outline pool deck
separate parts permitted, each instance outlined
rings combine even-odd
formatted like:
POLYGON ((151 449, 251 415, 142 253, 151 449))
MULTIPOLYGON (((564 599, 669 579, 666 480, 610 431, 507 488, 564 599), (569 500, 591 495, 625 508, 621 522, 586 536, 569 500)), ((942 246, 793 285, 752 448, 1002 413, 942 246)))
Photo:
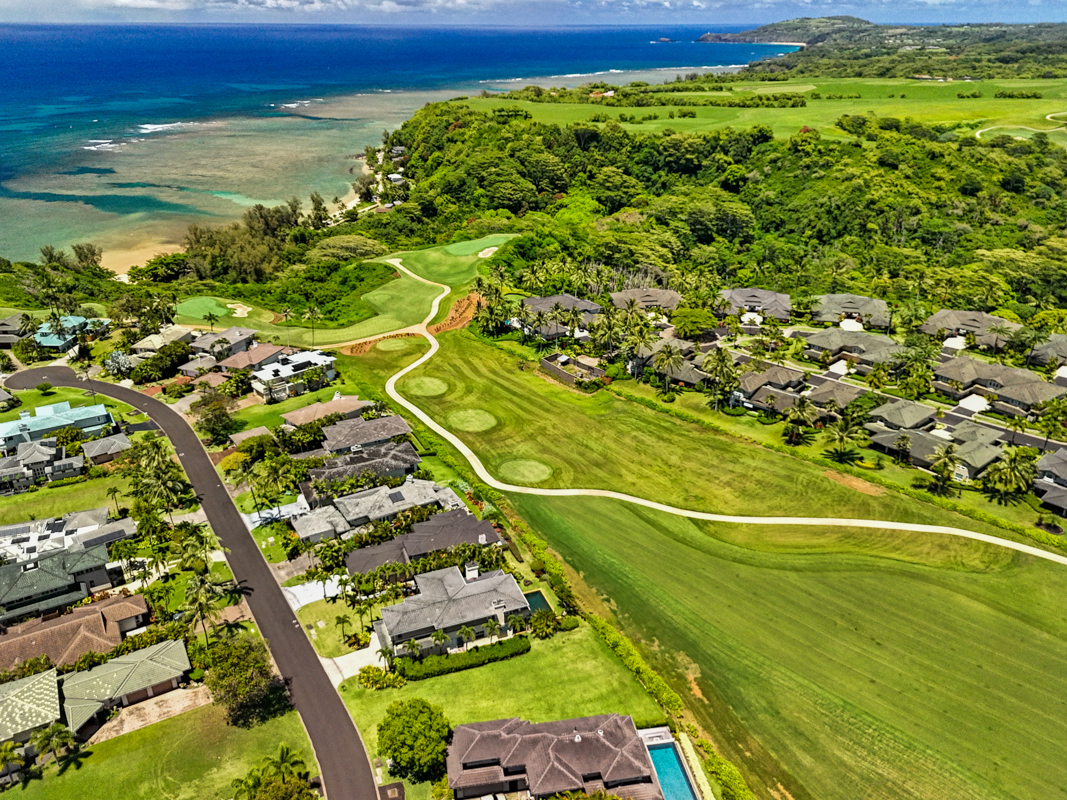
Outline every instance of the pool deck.
POLYGON ((704 779, 699 781, 694 777, 693 769, 699 769, 699 760, 692 744, 684 733, 679 734, 681 741, 676 741, 674 735, 667 726, 639 730, 638 734, 648 748, 670 744, 674 747, 679 761, 684 771, 691 790, 699 800, 717 800, 709 784, 702 772, 699 776, 704 779), (696 763, 691 764, 691 760, 696 763))

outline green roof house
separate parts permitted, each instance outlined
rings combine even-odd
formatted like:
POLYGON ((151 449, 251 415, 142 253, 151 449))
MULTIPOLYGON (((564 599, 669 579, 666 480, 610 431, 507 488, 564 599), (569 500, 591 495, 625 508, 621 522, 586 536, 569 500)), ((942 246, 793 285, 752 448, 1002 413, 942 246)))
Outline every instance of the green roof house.
POLYGON ((34 412, 28 410, 20 412, 19 419, 0 423, 0 450, 7 452, 16 449, 20 443, 40 441, 67 427, 75 427, 90 435, 95 435, 103 431, 110 432, 114 426, 114 419, 103 404, 99 404, 72 408, 68 401, 55 404, 37 407, 34 412))
POLYGON ((57 675, 55 668, 32 676, 0 685, 0 741, 27 742, 34 731, 58 721, 60 717, 60 708, 57 675))
POLYGON ((77 336, 82 333, 93 333, 104 330, 110 325, 110 319, 88 319, 82 316, 72 315, 61 317, 59 330, 53 333, 51 324, 47 322, 42 324, 34 335, 34 339, 40 347, 62 351, 70 350, 77 341, 77 336))
POLYGON ((64 714, 68 728, 76 733, 90 721, 98 712, 118 706, 127 706, 177 688, 179 681, 191 667, 184 642, 177 640, 169 640, 113 659, 92 669, 65 676, 61 683, 64 714))
POLYGON ((108 558, 106 545, 97 545, 81 550, 64 550, 49 552, 35 559, 0 566, 0 623, 30 616, 44 614, 63 608, 83 599, 92 593, 111 587, 106 568, 108 558))

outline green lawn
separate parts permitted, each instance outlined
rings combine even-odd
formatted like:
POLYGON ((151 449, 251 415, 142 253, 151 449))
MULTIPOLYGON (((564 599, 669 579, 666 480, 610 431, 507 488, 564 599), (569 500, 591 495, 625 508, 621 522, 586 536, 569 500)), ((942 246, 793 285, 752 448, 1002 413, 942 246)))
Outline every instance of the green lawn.
POLYGON ((270 428, 276 427, 284 422, 282 415, 315 403, 330 401, 338 391, 344 396, 358 394, 356 387, 341 385, 336 380, 333 385, 276 403, 251 405, 235 412, 234 417, 243 423, 242 431, 262 426, 270 428))
MULTIPOLYGON (((663 720, 663 713, 635 679, 588 626, 584 624, 575 631, 559 634, 545 642, 534 640, 530 653, 509 660, 427 680, 408 683, 402 690, 373 691, 361 689, 354 678, 341 683, 340 692, 362 735, 372 759, 377 756, 377 726, 384 716, 387 705, 393 701, 419 697, 441 706, 451 725, 517 716, 536 722, 615 712, 633 715, 640 725, 663 720)), ((423 800, 429 796, 429 784, 409 785, 407 796, 410 800, 423 800)))
POLYGON ((399 257, 405 267, 421 277, 439 283, 454 287, 463 287, 472 283, 477 276, 480 260, 478 254, 489 248, 498 247, 516 234, 495 234, 475 240, 460 242, 444 246, 392 254, 386 258, 399 257))
MULTIPOLYGON (((257 495, 260 500, 260 505, 256 505, 251 491, 247 491, 234 498, 234 502, 240 512, 250 514, 266 508, 263 498, 257 495)), ((270 507, 274 507, 294 502, 298 496, 294 494, 287 494, 280 497, 276 503, 270 507)))
POLYGON ((24 789, 11 789, 13 796, 39 800, 68 800, 107 797, 129 800, 199 800, 232 798, 231 781, 244 775, 264 758, 275 754, 280 743, 290 744, 314 775, 318 771, 308 738, 295 711, 250 729, 235 728, 226 724, 223 711, 207 705, 87 748, 79 764, 58 775, 55 766, 47 766, 43 780, 32 782, 24 789))
POLYGON ((772 795, 831 800, 949 798, 1036 800, 1064 796, 1067 768, 1060 744, 1067 735, 1067 622, 1058 599, 1067 592, 1067 569, 976 542, 905 534, 702 524, 604 499, 513 496, 517 509, 598 592, 610 597, 627 630, 647 643, 646 654, 688 701, 728 756, 744 763, 754 786, 784 788, 772 795), (690 678, 701 696, 688 691, 690 678))
POLYGON ((112 414, 116 421, 129 420, 128 412, 133 410, 132 406, 107 397, 77 388, 55 387, 44 393, 34 389, 14 393, 21 401, 21 406, 6 412, 0 413, 0 422, 18 419, 20 411, 33 410, 40 406, 46 406, 68 401, 72 407, 90 406, 96 404, 103 404, 112 414))
MULTIPOLYGON (((114 513, 114 503, 106 494, 108 487, 117 486, 123 492, 127 491, 129 482, 113 475, 108 477, 91 479, 84 482, 52 489, 43 487, 33 492, 26 492, 6 497, 0 497, 0 524, 7 524, 35 519, 57 517, 69 512, 86 510, 106 506, 114 513)), ((119 497, 120 505, 128 505, 130 500, 119 497)))
MULTIPOLYGON (((183 609, 186 589, 193 575, 192 571, 176 571, 171 573, 167 582, 171 590, 168 599, 167 606, 168 610, 175 613, 183 609)), ((232 581, 234 577, 231 570, 225 562, 212 562, 210 569, 212 577, 220 581, 232 581)))
MULTIPOLYGON (((588 120, 593 113, 601 112, 616 120, 620 113, 641 116, 656 112, 660 118, 637 125, 625 122, 622 127, 635 132, 658 133, 668 128, 680 132, 697 132, 724 127, 747 128, 757 124, 769 125, 780 138, 790 136, 806 125, 832 135, 843 135, 834 125, 841 114, 865 114, 871 111, 880 117, 911 117, 927 123, 959 123, 968 125, 968 133, 994 126, 1026 126, 1046 131, 1060 128, 1062 121, 1050 122, 1045 115, 1064 111, 1067 98, 1067 80, 987 80, 973 83, 957 82, 940 83, 902 79, 847 79, 807 77, 780 83, 733 84, 727 92, 688 93, 692 96, 751 96, 752 90, 760 93, 803 92, 809 95, 805 108, 744 108, 696 107, 694 119, 668 118, 671 107, 628 108, 604 107, 592 104, 557 104, 522 102, 496 97, 465 99, 464 103, 479 111, 505 106, 525 108, 537 121, 562 125, 588 120), (993 96, 999 89, 1036 88, 1043 92, 1042 100, 998 99, 993 96), (860 99, 834 100, 809 98, 812 90, 824 94, 860 94, 860 99), (957 92, 981 91, 984 97, 960 99, 957 92)), ((1061 145, 1067 144, 1067 136, 1058 131, 1050 137, 1061 145)), ((1031 133, 1018 130, 993 130, 986 135, 1031 133)))
MULTIPOLYGON (((297 617, 319 655, 329 658, 333 658, 353 652, 353 648, 343 641, 340 628, 335 622, 338 616, 348 616, 352 624, 345 626, 345 635, 350 635, 362 625, 357 613, 340 601, 319 600, 301 607, 296 613, 297 617), (316 636, 310 636, 313 630, 316 636)), ((380 605, 375 605, 369 615, 365 616, 362 622, 364 626, 368 626, 375 620, 381 618, 380 605)))
POLYGON ((281 563, 287 561, 286 550, 281 537, 274 535, 275 540, 273 543, 269 541, 271 535, 268 531, 268 527, 261 526, 254 529, 251 533, 260 548, 261 552, 269 563, 281 563))
POLYGON ((475 450, 491 472, 503 480, 542 487, 578 487, 612 489, 695 510, 761 516, 835 516, 942 524, 1008 536, 1012 534, 891 492, 866 493, 841 483, 840 474, 676 419, 603 392, 588 396, 554 384, 532 370, 519 371, 514 357, 481 342, 464 330, 440 335, 441 351, 434 359, 398 382, 398 390, 447 426, 472 410, 493 416, 497 424, 483 430, 458 432, 462 439, 475 450))

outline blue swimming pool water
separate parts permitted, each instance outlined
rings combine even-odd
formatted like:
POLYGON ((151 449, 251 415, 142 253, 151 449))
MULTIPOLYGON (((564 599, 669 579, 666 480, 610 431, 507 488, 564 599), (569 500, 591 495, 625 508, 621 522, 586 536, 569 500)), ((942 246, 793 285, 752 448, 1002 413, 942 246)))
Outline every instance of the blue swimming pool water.
POLYGON ((650 745, 649 750, 664 796, 665 800, 698 800, 689 780, 681 761, 681 756, 674 744, 650 745))
POLYGON ((526 593, 525 596, 530 606, 531 612, 535 612, 539 610, 551 610, 551 606, 541 591, 537 591, 526 593))

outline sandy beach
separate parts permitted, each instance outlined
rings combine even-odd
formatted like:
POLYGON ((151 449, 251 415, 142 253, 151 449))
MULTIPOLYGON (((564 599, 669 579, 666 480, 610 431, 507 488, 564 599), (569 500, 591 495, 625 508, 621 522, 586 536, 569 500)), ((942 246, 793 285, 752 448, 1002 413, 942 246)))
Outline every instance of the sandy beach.
POLYGON ((125 275, 133 266, 141 266, 156 255, 180 252, 182 248, 181 244, 175 241, 157 240, 141 241, 126 248, 116 249, 109 249, 105 247, 101 265, 119 275, 125 275))

